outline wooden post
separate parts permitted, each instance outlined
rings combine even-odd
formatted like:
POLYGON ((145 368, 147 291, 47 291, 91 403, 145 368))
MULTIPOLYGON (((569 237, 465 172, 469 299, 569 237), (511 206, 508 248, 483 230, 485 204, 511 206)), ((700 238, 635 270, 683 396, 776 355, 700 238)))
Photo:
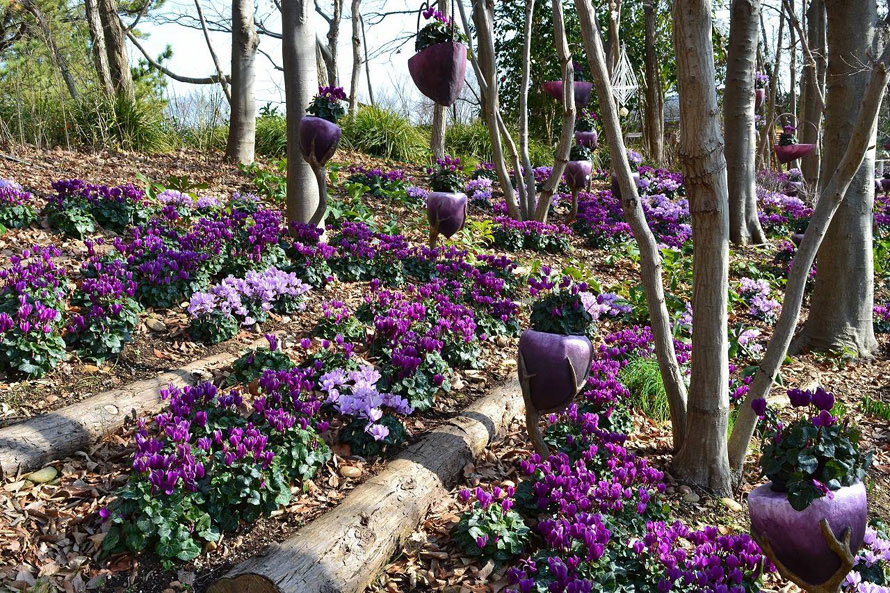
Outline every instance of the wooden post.
POLYGON ((521 353, 518 356, 519 380, 525 405, 525 415, 527 430, 531 441, 536 451, 543 459, 547 459, 550 455, 549 449, 544 440, 540 427, 540 415, 532 403, 530 389, 530 380, 534 375, 528 374, 524 359, 521 353))

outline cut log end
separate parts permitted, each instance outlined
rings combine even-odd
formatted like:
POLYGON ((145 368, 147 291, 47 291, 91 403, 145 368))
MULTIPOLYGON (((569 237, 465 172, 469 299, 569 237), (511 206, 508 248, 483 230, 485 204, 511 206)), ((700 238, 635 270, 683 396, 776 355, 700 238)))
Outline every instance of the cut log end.
POLYGON ((241 574, 233 577, 225 577, 218 580, 209 586, 207 590, 208 593, 280 593, 281 590, 269 579, 260 575, 254 574, 241 574))

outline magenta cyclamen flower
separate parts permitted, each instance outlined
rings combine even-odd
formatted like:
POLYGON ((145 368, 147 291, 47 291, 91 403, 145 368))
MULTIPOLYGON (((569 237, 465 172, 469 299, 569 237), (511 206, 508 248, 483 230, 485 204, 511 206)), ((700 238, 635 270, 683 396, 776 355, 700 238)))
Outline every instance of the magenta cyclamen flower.
POLYGON ((803 407, 809 405, 812 399, 812 394, 808 391, 796 389, 787 390, 787 394, 793 407, 803 407))
POLYGON ((811 402, 818 410, 829 411, 834 407, 835 399, 834 395, 828 392, 823 387, 819 387, 812 393, 811 402))
POLYGON ((762 419, 765 415, 767 406, 766 400, 762 398, 758 398, 751 401, 751 407, 754 412, 762 419))

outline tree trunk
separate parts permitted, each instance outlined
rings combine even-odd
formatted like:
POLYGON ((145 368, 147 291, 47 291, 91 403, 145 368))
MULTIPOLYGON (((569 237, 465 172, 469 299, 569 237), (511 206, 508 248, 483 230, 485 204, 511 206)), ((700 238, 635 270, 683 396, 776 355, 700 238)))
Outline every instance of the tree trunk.
MULTIPOLYGON (((858 172, 846 192, 846 196, 828 230, 824 248, 820 249, 817 258, 817 274, 808 318, 801 333, 793 345, 792 349, 826 351, 850 348, 860 356, 870 356, 877 346, 873 328, 874 277, 873 254, 874 148, 867 152, 858 172)), ((857 118, 869 75, 861 66, 862 59, 872 50, 875 38, 876 8, 874 0, 825 0, 828 39, 827 90, 822 182, 823 186, 842 158, 857 118)))
POLYGON ((329 86, 339 86, 338 66, 337 61, 337 51, 339 35, 339 29, 342 16, 342 10, 343 0, 333 0, 333 14, 332 18, 328 20, 329 28, 327 35, 328 42, 327 51, 325 55, 325 62, 327 69, 327 78, 329 86))
POLYGON ((475 402, 390 461, 381 472, 350 492, 338 506, 307 525, 286 540, 239 564, 207 589, 208 593, 355 593, 366 591, 392 555, 414 530, 434 502, 441 499, 461 476, 464 468, 482 453, 496 435, 522 414, 522 399, 519 395, 519 384, 514 380, 475 402))
POLYGON ((730 463, 737 482, 741 482, 744 459, 758 419, 750 405, 752 400, 766 397, 784 360, 798 321, 810 268, 826 236, 833 217, 849 193, 848 188, 859 170, 866 154, 874 150, 873 141, 882 99, 890 77, 890 44, 886 44, 878 62, 873 65, 866 89, 863 95, 855 125, 844 143, 845 152, 824 189, 818 195, 815 208, 791 267, 779 319, 735 423, 729 444, 730 463))
MULTIPOLYGON (((807 13, 807 32, 808 44, 815 65, 808 60, 803 73, 804 94, 806 98, 802 108, 800 139, 801 143, 813 143, 820 147, 822 123, 822 105, 818 98, 825 86, 826 58, 826 22, 824 0, 811 0, 807 13)), ((801 170, 807 187, 814 191, 820 176, 820 148, 801 159, 801 170)))
POLYGON ((321 40, 316 40, 315 48, 316 52, 316 69, 319 86, 328 86, 328 77, 327 64, 325 56, 326 49, 320 41, 321 40))
POLYGON ((728 388, 727 296, 729 259, 728 244, 729 235, 726 166, 720 122, 718 114, 712 39, 711 3, 707 0, 675 0, 673 12, 680 114, 680 154, 684 181, 690 205, 694 248, 692 368, 689 397, 686 441, 672 464, 678 478, 721 495, 729 495, 731 487, 727 450, 727 434, 729 401, 728 388))
MULTIPOLYGON (((764 126, 761 132, 760 147, 758 151, 758 168, 769 168, 772 158, 776 110, 776 99, 782 51, 782 40, 785 22, 785 12, 781 11, 773 65, 769 72, 770 82, 764 126)), ((763 23, 761 14, 761 26, 763 29, 763 23)))
POLYGON ((363 17, 360 17, 364 55, 364 63, 365 67, 369 101, 372 106, 376 106, 373 90, 369 64, 368 47, 363 17))
POLYGON ((362 61, 362 43, 360 33, 360 10, 361 0, 352 0, 351 7, 351 16, 353 59, 350 85, 349 102, 349 117, 354 116, 357 105, 357 95, 360 78, 362 61))
MULTIPOLYGON (((521 200, 519 205, 520 215, 523 220, 529 219, 534 208, 536 186, 532 164, 530 158, 528 124, 529 120, 528 105, 528 98, 530 81, 531 47, 535 0, 527 0, 525 4, 525 18, 523 38, 522 69, 522 76, 519 100, 519 149, 524 170, 515 172, 517 185, 525 184, 525 199, 521 200)), ((547 138, 551 137, 548 131, 547 138)))
POLYGON ((51 54, 53 60, 66 85, 68 91, 74 101, 78 102, 78 94, 74 80, 69 68, 67 60, 58 48, 51 30, 45 16, 34 0, 24 0, 23 5, 34 17, 39 27, 51 54))
POLYGON ((315 62, 315 37, 309 0, 285 0, 282 4, 282 25, 283 29, 282 44, 286 109, 287 141, 287 194, 286 205, 288 220, 292 222, 308 223, 312 220, 323 220, 325 213, 320 211, 319 191, 314 173, 308 163, 302 158, 299 147, 299 125, 317 89, 317 76, 315 62))
POLYGON ((98 9, 105 40, 112 83, 117 96, 131 102, 135 100, 135 90, 126 49, 125 35, 122 24, 118 15, 116 0, 97 0, 98 9))
MULTIPOLYGON (((640 276, 647 302, 654 341, 655 352, 669 404, 672 426, 672 433, 675 449, 682 447, 686 432, 686 392, 684 378, 677 362, 672 336, 670 320, 666 307, 662 278, 661 256, 654 236, 646 220, 627 158, 617 107, 614 101, 604 101, 601 105, 601 119, 608 143, 612 148, 612 155, 624 155, 613 159, 613 174, 620 188, 622 209, 639 247, 641 267, 640 276)), ((597 27, 596 15, 591 0, 576 0, 575 3, 591 74, 598 97, 609 97, 613 95, 602 39, 597 27)))
POLYGON ((255 70, 254 66, 259 39, 254 24, 254 6, 252 0, 233 0, 232 7, 231 97, 229 130, 226 153, 228 159, 245 164, 251 164, 254 159, 256 123, 256 104, 254 92, 255 70))
MULTIPOLYGON (((797 112, 797 42, 794 27, 789 27, 789 73, 790 77, 789 90, 789 112, 796 116, 797 112)), ((794 0, 787 0, 788 4, 789 18, 795 18, 794 5, 794 0)))
POLYGON ((645 127, 647 151, 650 159, 654 162, 657 167, 661 167, 664 157, 664 127, 663 98, 660 73, 658 66, 658 57, 655 50, 656 36, 656 11, 655 0, 648 0, 644 3, 645 25, 645 55, 646 107, 645 111, 646 123, 645 127))
POLYGON ((97 0, 85 0, 85 10, 91 42, 91 46, 95 68, 100 85, 106 97, 112 97, 114 93, 114 89, 111 77, 111 73, 109 67, 107 51, 104 34, 98 8, 97 0))
MULTIPOLYGON (((447 107, 439 104, 434 104, 433 109, 433 115, 431 129, 430 148, 434 159, 442 159, 445 155, 445 141, 446 125, 447 107)), ((446 0, 439 3, 439 10, 447 19, 450 15, 450 3, 446 0)))
POLYGON ((607 51, 607 57, 608 73, 611 78, 620 57, 620 17, 622 0, 610 0, 608 8, 609 10, 609 43, 607 51))
POLYGON ((733 164, 727 170, 730 230, 730 239, 734 244, 763 244, 766 239, 759 222, 757 211, 757 198, 755 181, 756 169, 756 142, 754 84, 760 0, 732 0, 726 82, 724 96, 724 124, 726 137, 725 154, 726 161, 733 164))

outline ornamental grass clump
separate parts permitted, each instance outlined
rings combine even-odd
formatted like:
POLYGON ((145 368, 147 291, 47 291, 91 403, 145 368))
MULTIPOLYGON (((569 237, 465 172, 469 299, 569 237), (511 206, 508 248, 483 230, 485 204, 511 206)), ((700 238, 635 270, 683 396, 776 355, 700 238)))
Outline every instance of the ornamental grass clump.
POLYGON ((458 523, 452 528, 451 537, 465 555, 494 561, 498 565, 506 563, 519 555, 530 539, 530 530, 519 513, 513 509, 515 490, 512 485, 505 488, 494 486, 490 493, 478 486, 475 491, 463 490, 459 493, 459 499, 464 505, 473 501, 472 507, 463 513, 458 523))
POLYGON ((349 445, 351 454, 365 456, 380 455, 399 447, 406 441, 405 428, 396 415, 406 416, 412 414, 414 410, 407 400, 394 394, 379 392, 377 385, 382 376, 372 365, 363 364, 357 368, 350 370, 338 368, 321 375, 318 379, 321 390, 327 394, 324 405, 348 420, 339 433, 340 441, 349 445))
MULTIPOLYGON (((863 480, 872 457, 872 453, 863 454, 860 449, 861 432, 850 425, 848 419, 841 420, 832 413, 835 403, 835 396, 820 387, 815 390, 788 389, 789 400, 798 413, 796 418, 787 425, 779 423, 775 430, 767 434, 761 459, 762 474, 770 479, 773 491, 787 493, 788 501, 795 510, 802 511, 816 499, 826 496, 832 498, 835 491, 863 480)), ((757 415, 764 416, 766 409, 766 401, 758 398, 750 403, 757 415)))
POLYGON ((68 345, 76 349, 80 357, 102 363, 108 358, 121 353, 125 345, 133 341, 133 333, 138 323, 142 308, 135 299, 136 287, 132 274, 121 259, 113 259, 104 262, 95 256, 83 264, 82 271, 83 279, 71 299, 65 339, 68 345))
POLYGON ((167 409, 150 420, 140 419, 136 433, 131 475, 126 485, 117 492, 117 499, 99 514, 112 523, 102 544, 104 554, 152 549, 168 567, 174 560, 187 561, 199 555, 204 543, 218 540, 221 532, 234 530, 243 522, 251 522, 278 509, 291 500, 291 484, 305 482, 330 456, 330 452, 311 425, 319 402, 308 399, 310 384, 304 371, 295 370, 283 373, 268 372, 260 381, 261 396, 248 405, 237 391, 223 393, 210 383, 165 390, 161 394, 167 402, 167 409))
POLYGON ((37 218, 37 211, 33 204, 31 194, 23 190, 22 186, 10 180, 0 179, 0 227, 11 228, 26 228, 37 218))

